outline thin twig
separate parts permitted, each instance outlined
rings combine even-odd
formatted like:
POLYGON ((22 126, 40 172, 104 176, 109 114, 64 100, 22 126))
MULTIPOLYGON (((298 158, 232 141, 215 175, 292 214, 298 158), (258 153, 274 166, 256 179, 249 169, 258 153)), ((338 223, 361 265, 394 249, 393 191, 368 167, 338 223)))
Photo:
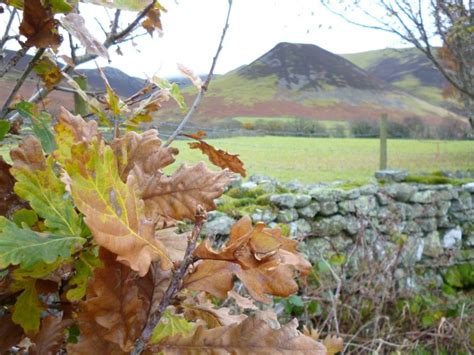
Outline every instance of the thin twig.
POLYGON ((41 57, 45 51, 45 48, 39 48, 34 57, 32 58, 23 72, 21 76, 17 81, 15 86, 10 93, 8 97, 5 101, 0 112, 0 119, 5 119, 5 115, 7 114, 10 104, 15 96, 22 86, 28 76, 32 70, 34 66, 41 57))
POLYGON ((205 92, 208 88, 213 76, 214 71, 218 58, 223 46, 223 42, 229 25, 229 20, 232 7, 232 0, 228 0, 228 10, 226 20, 219 43, 218 48, 212 62, 210 70, 206 79, 187 114, 186 115, 164 145, 165 147, 169 146, 180 133, 186 124, 193 115, 195 111, 201 102, 205 92))
POLYGON ((155 327, 159 322, 163 313, 173 300, 182 287, 182 281, 189 267, 194 261, 193 253, 196 247, 197 240, 204 224, 207 219, 207 214, 200 204, 198 205, 195 217, 195 223, 191 234, 188 239, 188 242, 184 257, 179 267, 175 272, 169 285, 162 298, 157 310, 148 317, 147 323, 140 337, 137 341, 132 354, 135 355, 141 354, 149 340, 155 327))
POLYGON ((11 26, 13 22, 15 16, 17 12, 17 9, 15 8, 14 7, 10 14, 10 17, 6 26, 4 34, 0 42, 0 49, 3 50, 3 48, 8 40, 17 37, 15 36, 10 36, 9 34, 11 26))
POLYGON ((21 58, 23 58, 31 47, 27 46, 24 46, 16 52, 10 60, 4 67, 0 72, 0 77, 2 77, 14 67, 17 65, 21 58))

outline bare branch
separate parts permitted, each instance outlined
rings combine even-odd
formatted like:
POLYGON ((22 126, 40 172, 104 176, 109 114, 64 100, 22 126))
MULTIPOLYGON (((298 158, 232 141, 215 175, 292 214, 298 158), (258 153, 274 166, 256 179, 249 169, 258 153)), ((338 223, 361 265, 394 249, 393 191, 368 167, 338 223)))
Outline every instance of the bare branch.
POLYGON ((204 95, 205 91, 207 91, 208 87, 213 76, 214 71, 218 58, 223 46, 223 42, 229 26, 229 20, 232 7, 232 0, 228 0, 228 10, 226 19, 225 23, 217 50, 212 62, 210 70, 206 79, 194 101, 192 105, 186 115, 182 120, 176 129, 168 139, 164 146, 169 146, 180 133, 186 124, 190 119, 200 104, 204 95))
POLYGON ((30 48, 30 47, 25 46, 16 52, 10 60, 4 67, 0 72, 0 77, 2 77, 14 67, 17 65, 21 58, 23 58, 26 54, 30 48))
POLYGON ((17 9, 15 8, 14 7, 10 14, 10 16, 5 29, 4 35, 0 41, 0 48, 2 51, 5 44, 8 40, 17 37, 15 36, 11 36, 9 35, 10 29, 14 19, 17 12, 17 9))
POLYGON ((34 66, 41 57, 46 50, 43 48, 39 48, 34 57, 32 58, 23 72, 21 76, 17 81, 15 87, 14 87, 5 101, 0 112, 0 119, 5 119, 5 116, 8 112, 9 106, 15 96, 20 89, 30 73, 34 66))

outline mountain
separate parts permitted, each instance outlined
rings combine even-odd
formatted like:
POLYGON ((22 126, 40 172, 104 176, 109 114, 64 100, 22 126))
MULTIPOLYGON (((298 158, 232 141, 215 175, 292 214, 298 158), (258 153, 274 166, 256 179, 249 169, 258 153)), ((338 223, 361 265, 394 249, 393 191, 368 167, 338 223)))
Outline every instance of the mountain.
MULTIPOLYGON (((213 80, 197 116, 203 120, 228 118, 238 116, 271 117, 299 117, 322 120, 355 120, 378 119, 382 113, 387 113, 394 119, 402 120, 406 117, 416 116, 434 123, 439 123, 447 117, 461 118, 447 110, 429 103, 402 90, 368 71, 361 68, 342 57, 329 52, 315 45, 305 44, 281 43, 248 65, 240 67, 213 80)), ((190 102, 193 95, 193 88, 187 88, 183 91, 187 94, 190 102)), ((179 111, 165 112, 166 115, 175 114, 179 118, 179 111)))
POLYGON ((439 105, 455 112, 462 113, 462 109, 459 103, 453 100, 449 100, 443 97, 442 92, 448 86, 448 82, 425 56, 422 52, 415 48, 389 49, 378 50, 351 54, 342 54, 341 56, 365 70, 370 74, 375 76, 393 85, 398 88, 435 105, 439 105))

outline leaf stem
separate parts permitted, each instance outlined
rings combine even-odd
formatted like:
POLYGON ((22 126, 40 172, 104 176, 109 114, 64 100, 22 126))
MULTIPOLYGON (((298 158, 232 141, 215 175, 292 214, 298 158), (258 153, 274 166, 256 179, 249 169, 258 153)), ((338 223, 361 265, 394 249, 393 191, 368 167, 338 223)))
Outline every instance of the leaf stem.
POLYGON ((145 327, 140 337, 136 343, 131 355, 139 355, 143 351, 151 336, 154 329, 161 319, 163 313, 180 290, 182 285, 181 282, 185 275, 189 267, 194 261, 193 253, 196 247, 197 240, 204 224, 207 219, 207 214, 201 205, 198 205, 195 217, 195 225, 189 238, 184 257, 179 267, 173 275, 172 279, 156 311, 149 316, 145 327))

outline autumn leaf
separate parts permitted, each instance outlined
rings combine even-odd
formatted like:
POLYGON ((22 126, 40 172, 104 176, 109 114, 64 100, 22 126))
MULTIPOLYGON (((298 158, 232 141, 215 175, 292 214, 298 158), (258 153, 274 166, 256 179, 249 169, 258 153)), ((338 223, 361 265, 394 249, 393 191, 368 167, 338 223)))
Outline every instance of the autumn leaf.
POLYGON ((86 300, 80 304, 79 321, 81 336, 78 344, 69 346, 67 348, 77 354, 96 353, 97 346, 90 339, 101 338, 99 347, 115 348, 111 345, 104 344, 104 341, 115 345, 120 349, 119 353, 124 352, 130 352, 133 348, 136 339, 140 336, 154 301, 154 297, 161 297, 166 289, 169 278, 169 273, 162 274, 159 269, 149 273, 143 278, 138 278, 135 273, 126 266, 116 261, 114 255, 102 249, 100 256, 104 266, 94 270, 94 277, 87 290, 86 300))
POLYGON ((71 302, 76 302, 80 300, 85 296, 88 283, 93 274, 94 269, 101 266, 100 260, 93 252, 89 251, 83 251, 80 255, 78 259, 75 263, 75 272, 74 276, 70 279, 68 283, 70 287, 66 293, 66 298, 71 302))
POLYGON ((183 305, 184 309, 184 314, 185 318, 191 321, 201 320, 205 322, 205 323, 209 329, 233 324, 241 322, 248 317, 244 315, 234 315, 230 314, 230 309, 226 307, 215 308, 211 302, 207 301, 206 303, 198 304, 192 304, 186 303, 183 305))
POLYGON ((153 119, 152 113, 158 111, 161 107, 162 103, 169 101, 170 96, 168 94, 166 90, 157 90, 150 95, 145 99, 141 101, 138 106, 134 108, 129 116, 125 122, 125 124, 129 130, 133 129, 138 127, 140 123, 145 122, 151 122, 153 119))
POLYGON ((229 353, 237 355, 250 354, 290 354, 325 355, 326 351, 325 347, 312 339, 301 334, 297 329, 298 323, 296 319, 282 327, 275 329, 270 326, 266 320, 261 318, 257 314, 245 319, 242 323, 208 329, 200 325, 191 336, 187 337, 180 335, 172 336, 164 339, 152 349, 157 352, 161 351, 165 354, 180 354, 187 353, 191 347, 195 353, 220 354, 225 354, 229 353))
POLYGON ((4 161, 3 157, 0 156, 0 196, 2 197, 0 200, 0 216, 11 217, 14 213, 16 211, 24 207, 25 207, 26 203, 20 199, 20 197, 14 192, 14 188, 15 180, 10 171, 11 166, 4 161))
POLYGON ((0 123, 0 142, 4 139, 6 135, 10 130, 11 126, 10 122, 9 122, 5 120, 1 120, 0 123))
POLYGON ((239 174, 244 177, 246 176, 246 171, 243 165, 243 162, 239 159, 237 155, 230 154, 220 149, 217 149, 211 145, 203 141, 202 138, 205 134, 205 133, 201 131, 196 134, 185 134, 183 135, 198 141, 196 142, 187 143, 191 149, 199 149, 203 154, 207 155, 210 161, 215 165, 224 169, 228 169, 234 172, 239 174))
POLYGON ((25 332, 34 334, 39 330, 41 313, 45 310, 45 306, 38 298, 38 294, 36 290, 36 280, 31 279, 23 284, 23 291, 18 297, 15 304, 12 317, 13 322, 21 326, 25 332))
POLYGON ((165 246, 168 253, 169 258, 174 262, 179 262, 183 260, 188 243, 189 231, 188 233, 176 234, 177 228, 173 227, 171 228, 161 229, 156 231, 155 238, 159 241, 165 246))
POLYGON ((71 254, 77 245, 84 243, 85 239, 78 236, 69 236, 38 233, 28 229, 19 228, 16 224, 0 216, 0 268, 4 268, 10 265, 21 265, 22 268, 28 268, 40 262, 51 263, 55 261, 59 257, 68 258, 71 254))
POLYGON ((122 111, 128 111, 127 106, 121 101, 119 97, 112 88, 108 81, 107 77, 101 68, 97 67, 98 70, 101 77, 104 82, 106 90, 106 97, 107 105, 113 116, 116 117, 120 115, 122 111))
POLYGON ((233 275, 237 276, 246 287, 252 298, 262 302, 270 302, 266 294, 285 297, 297 292, 298 286, 293 278, 296 270, 303 275, 307 274, 312 266, 296 250, 295 242, 281 236, 281 230, 265 228, 264 224, 260 223, 253 229, 251 219, 247 216, 238 221, 231 230, 229 241, 218 251, 213 249, 209 242, 205 241, 196 248, 194 256, 202 260, 197 266, 194 273, 189 274, 184 282, 185 287, 192 290, 206 291, 220 298, 225 298, 233 286, 233 275), (219 280, 218 286, 211 283, 214 278, 219 280))
POLYGON ((56 47, 60 45, 62 39, 58 32, 58 22, 54 19, 53 14, 49 9, 43 6, 40 0, 24 0, 23 17, 19 28, 20 34, 26 37, 25 46, 29 47, 33 46, 40 48, 56 47))
POLYGON ((46 112, 38 112, 38 111, 34 104, 24 101, 17 104, 16 108, 19 114, 24 117, 31 121, 31 127, 36 137, 40 140, 43 150, 47 153, 51 153, 55 148, 54 136, 51 130, 51 123, 52 119, 50 115, 46 112))
POLYGON ((62 320, 62 318, 56 316, 48 315, 41 320, 41 326, 39 331, 31 340, 33 344, 29 350, 29 354, 33 355, 52 354, 57 354, 65 341, 65 329, 68 324, 68 322, 62 320))
POLYGON ((159 88, 165 91, 177 103, 179 107, 182 111, 186 111, 188 107, 179 87, 176 83, 171 83, 166 79, 161 78, 154 76, 149 80, 153 83, 159 88))
POLYGON ((328 335, 324 340, 322 343, 326 347, 328 355, 334 355, 340 352, 342 352, 344 347, 342 338, 328 335))
POLYGON ((28 136, 20 143, 19 147, 11 150, 10 153, 13 163, 12 173, 16 179, 15 191, 20 197, 29 202, 38 215, 45 219, 45 223, 49 230, 55 234, 65 235, 79 237, 82 229, 81 226, 82 222, 80 217, 76 211, 71 200, 65 197, 66 190, 64 185, 56 175, 53 168, 54 162, 52 157, 45 158, 42 151, 39 141, 33 136, 28 136))
POLYGON ((87 53, 100 56, 106 59, 109 59, 109 55, 107 50, 100 41, 95 38, 90 32, 85 25, 85 21, 83 17, 79 14, 75 13, 70 13, 61 19, 61 23, 68 33, 78 39, 81 44, 85 49, 87 53))
MULTIPOLYGON (((202 163, 192 166, 183 165, 179 168, 170 176, 161 175, 149 182, 141 192, 141 196, 145 202, 145 206, 148 216, 160 215, 178 220, 188 219, 189 220, 194 220, 194 215, 198 205, 201 205, 206 211, 215 210, 214 198, 215 199, 222 195, 225 187, 231 180, 228 171, 214 172, 210 170, 202 163)), ((144 186, 139 182, 141 181, 138 177, 139 185, 144 186)))
POLYGON ((37 62, 33 68, 34 72, 39 76, 45 85, 45 87, 51 90, 55 86, 62 80, 61 70, 55 62, 47 55, 43 55, 43 57, 37 62))
POLYGON ((0 353, 7 354, 11 347, 15 345, 20 341, 24 334, 22 328, 13 322, 10 315, 2 315, 0 318, 0 353))
POLYGON ((242 296, 233 290, 230 290, 227 295, 228 297, 233 299, 238 307, 239 307, 243 309, 257 310, 258 308, 251 299, 242 296))
MULTIPOLYGON (((73 145, 71 155, 75 157, 65 161, 65 169, 69 176, 71 192, 77 207, 85 216, 85 221, 92 233, 97 244, 106 248, 117 255, 118 260, 128 265, 142 277, 148 272, 150 265, 153 261, 160 261, 162 269, 170 269, 172 264, 164 245, 154 237, 156 224, 145 218, 144 204, 137 194, 136 179, 130 175, 125 184, 120 178, 114 151, 103 142, 96 139, 89 143, 73 145)), ((57 146, 62 147, 59 141, 57 146)))
POLYGON ((162 31, 161 14, 162 11, 166 11, 162 6, 158 4, 158 5, 148 11, 146 15, 146 19, 142 22, 143 29, 144 27, 150 35, 153 36, 154 31, 159 30, 157 31, 162 31))
POLYGON ((193 71, 186 67, 182 64, 178 63, 177 65, 180 72, 191 81, 194 86, 199 90, 201 90, 203 83, 200 77, 193 72, 193 71))
POLYGON ((163 312, 162 317, 160 321, 154 329, 150 339, 150 343, 153 344, 159 343, 164 338, 175 335, 188 335, 192 332, 194 328, 194 324, 188 322, 184 317, 177 315, 173 314, 169 309, 163 312))

